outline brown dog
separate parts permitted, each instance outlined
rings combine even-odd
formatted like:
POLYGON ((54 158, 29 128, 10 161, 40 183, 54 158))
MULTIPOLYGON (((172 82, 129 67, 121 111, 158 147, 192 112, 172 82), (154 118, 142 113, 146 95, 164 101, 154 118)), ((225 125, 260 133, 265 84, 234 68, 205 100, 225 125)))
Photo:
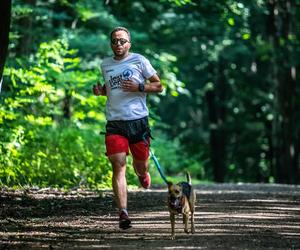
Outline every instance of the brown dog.
POLYGON ((168 205, 170 214, 171 228, 172 232, 171 233, 171 239, 175 239, 175 215, 179 214, 183 214, 183 222, 185 225, 184 231, 189 234, 188 226, 189 218, 189 214, 191 214, 191 233, 195 233, 194 222, 194 217, 195 207, 196 195, 194 190, 192 186, 190 174, 187 172, 187 182, 182 182, 175 184, 168 182, 168 205))

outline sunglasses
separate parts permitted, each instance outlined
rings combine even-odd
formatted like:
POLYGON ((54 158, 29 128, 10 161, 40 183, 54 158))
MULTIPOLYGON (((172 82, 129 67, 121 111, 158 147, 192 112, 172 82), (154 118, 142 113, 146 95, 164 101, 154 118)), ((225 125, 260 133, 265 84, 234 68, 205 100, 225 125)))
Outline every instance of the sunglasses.
POLYGON ((118 45, 119 42, 121 46, 122 45, 123 45, 127 43, 128 42, 130 42, 126 39, 122 38, 118 39, 112 39, 111 42, 113 45, 118 45))

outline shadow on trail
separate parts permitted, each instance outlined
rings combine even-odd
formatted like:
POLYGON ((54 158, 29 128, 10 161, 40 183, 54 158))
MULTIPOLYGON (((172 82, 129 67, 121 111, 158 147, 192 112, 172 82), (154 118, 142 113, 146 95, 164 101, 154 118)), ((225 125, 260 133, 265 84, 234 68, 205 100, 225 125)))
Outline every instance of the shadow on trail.
POLYGON ((156 189, 148 191, 137 190, 129 192, 129 212, 134 225, 131 229, 124 231, 118 228, 116 209, 111 191, 105 191, 101 193, 79 190, 66 193, 54 189, 34 190, 14 190, 0 189, 0 249, 101 249, 105 248, 122 249, 253 249, 300 249, 300 186, 273 185, 228 185, 196 186, 197 197, 195 221, 197 233, 188 235, 183 232, 182 218, 178 217, 176 221, 176 240, 170 240, 170 228, 169 215, 166 205, 166 189, 156 189))

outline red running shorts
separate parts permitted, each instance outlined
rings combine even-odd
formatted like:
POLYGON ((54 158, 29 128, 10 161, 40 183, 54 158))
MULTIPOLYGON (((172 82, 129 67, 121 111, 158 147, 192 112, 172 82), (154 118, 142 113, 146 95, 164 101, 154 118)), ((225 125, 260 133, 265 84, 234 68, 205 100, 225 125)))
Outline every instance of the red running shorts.
POLYGON ((121 135, 115 134, 111 134, 113 135, 106 135, 105 139, 106 149, 106 155, 109 156, 113 155, 113 154, 125 152, 128 156, 129 152, 129 148, 134 159, 145 161, 149 158, 149 145, 150 141, 148 138, 148 145, 146 145, 144 141, 141 141, 136 143, 130 144, 127 138, 121 135))

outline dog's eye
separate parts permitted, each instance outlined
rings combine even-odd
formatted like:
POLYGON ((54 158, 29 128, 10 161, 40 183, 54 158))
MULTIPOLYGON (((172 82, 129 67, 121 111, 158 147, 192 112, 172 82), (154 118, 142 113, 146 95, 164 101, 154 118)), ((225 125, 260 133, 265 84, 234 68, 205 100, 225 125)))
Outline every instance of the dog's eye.
POLYGON ((181 193, 177 190, 174 192, 177 194, 181 193))

